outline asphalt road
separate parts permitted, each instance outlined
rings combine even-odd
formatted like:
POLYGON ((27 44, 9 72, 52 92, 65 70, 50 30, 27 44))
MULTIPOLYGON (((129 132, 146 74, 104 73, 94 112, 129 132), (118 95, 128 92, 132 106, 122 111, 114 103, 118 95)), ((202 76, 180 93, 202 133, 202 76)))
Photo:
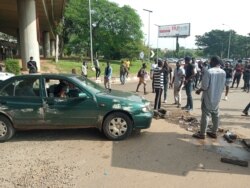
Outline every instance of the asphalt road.
MULTIPOLYGON (((126 140, 118 142, 108 141, 99 131, 94 129, 70 130, 36 131, 18 132, 11 141, 0 144, 1 151, 0 156, 1 161, 0 166, 0 187, 96 187, 199 187, 250 187, 249 174, 250 176, 250 167, 247 168, 219 162, 221 157, 231 157, 241 159, 250 162, 250 154, 239 141, 232 144, 227 143, 221 135, 217 140, 213 139, 207 139, 204 141, 198 141, 192 138, 193 130, 188 130, 186 124, 180 123, 178 118, 182 115, 186 117, 194 117, 199 120, 200 116, 200 96, 194 94, 194 111, 190 114, 184 112, 172 105, 173 101, 173 91, 171 88, 168 93, 168 102, 162 106, 168 111, 166 118, 162 119, 154 119, 150 129, 145 130, 140 134, 134 134, 126 140)), ((250 118, 241 116, 241 112, 249 100, 250 93, 245 93, 238 89, 232 89, 229 94, 229 101, 221 100, 221 127, 225 130, 229 130, 235 133, 241 138, 250 138, 250 118)), ((114 84, 112 89, 135 92, 137 82, 131 82, 124 85, 114 84)), ((153 103, 154 98, 154 94, 143 95, 141 87, 139 94, 143 96, 153 103)), ((183 90, 183 105, 187 101, 183 90)), ((151 85, 149 81, 148 86, 148 91, 151 91, 151 85)))

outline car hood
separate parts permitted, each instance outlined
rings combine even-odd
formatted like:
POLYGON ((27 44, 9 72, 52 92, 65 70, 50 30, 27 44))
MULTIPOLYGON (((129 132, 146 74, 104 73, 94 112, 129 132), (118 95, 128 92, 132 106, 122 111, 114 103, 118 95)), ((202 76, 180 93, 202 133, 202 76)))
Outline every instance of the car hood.
POLYGON ((111 92, 101 92, 97 94, 97 97, 109 99, 123 101, 127 101, 140 103, 144 103, 148 102, 147 100, 140 96, 136 94, 134 94, 130 92, 124 92, 116 90, 112 90, 111 92))

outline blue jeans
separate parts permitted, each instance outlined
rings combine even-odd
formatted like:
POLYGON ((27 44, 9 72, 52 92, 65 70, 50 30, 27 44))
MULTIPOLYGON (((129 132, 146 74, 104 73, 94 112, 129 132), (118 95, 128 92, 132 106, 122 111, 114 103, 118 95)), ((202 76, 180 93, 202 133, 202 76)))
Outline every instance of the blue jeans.
POLYGON ((193 85, 193 81, 189 81, 185 86, 187 98, 187 101, 186 108, 191 109, 193 109, 193 102, 192 95, 193 85))

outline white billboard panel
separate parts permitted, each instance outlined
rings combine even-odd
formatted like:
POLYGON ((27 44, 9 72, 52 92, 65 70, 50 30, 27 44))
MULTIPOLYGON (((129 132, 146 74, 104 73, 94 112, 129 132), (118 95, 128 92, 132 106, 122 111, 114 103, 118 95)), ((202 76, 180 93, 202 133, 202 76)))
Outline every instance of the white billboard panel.
POLYGON ((159 26, 158 35, 159 38, 164 37, 174 37, 178 36, 181 37, 185 37, 190 36, 190 23, 185 23, 183 24, 167 25, 163 26, 159 26))

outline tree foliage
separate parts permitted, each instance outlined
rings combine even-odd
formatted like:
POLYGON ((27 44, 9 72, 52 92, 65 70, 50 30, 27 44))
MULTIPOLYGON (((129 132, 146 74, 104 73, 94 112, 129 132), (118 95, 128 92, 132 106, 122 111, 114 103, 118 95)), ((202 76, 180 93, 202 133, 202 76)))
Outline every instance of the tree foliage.
MULTIPOLYGON (((106 0, 92 0, 91 3, 92 30, 93 50, 94 54, 102 55, 106 58, 115 59, 126 57, 132 58, 138 55, 143 46, 143 41, 142 43, 143 35, 141 29, 142 23, 138 14, 131 7, 127 6, 120 7, 115 3, 110 2, 106 0)), ((64 19, 64 25, 62 35, 65 45, 64 49, 67 54, 81 54, 88 55, 90 52, 90 30, 89 7, 88 0, 69 0, 65 10, 64 19)))
POLYGON ((213 30, 209 32, 207 32, 201 36, 200 35, 196 36, 196 45, 197 45, 199 49, 203 50, 204 54, 208 56, 211 55, 217 55, 221 57, 222 58, 226 58, 228 55, 228 51, 229 53, 229 58, 239 58, 248 57, 249 53, 249 49, 250 43, 249 37, 245 36, 239 35, 234 31, 232 30, 228 31, 220 30, 213 30), (229 46, 229 40, 230 42, 230 49, 229 46))

